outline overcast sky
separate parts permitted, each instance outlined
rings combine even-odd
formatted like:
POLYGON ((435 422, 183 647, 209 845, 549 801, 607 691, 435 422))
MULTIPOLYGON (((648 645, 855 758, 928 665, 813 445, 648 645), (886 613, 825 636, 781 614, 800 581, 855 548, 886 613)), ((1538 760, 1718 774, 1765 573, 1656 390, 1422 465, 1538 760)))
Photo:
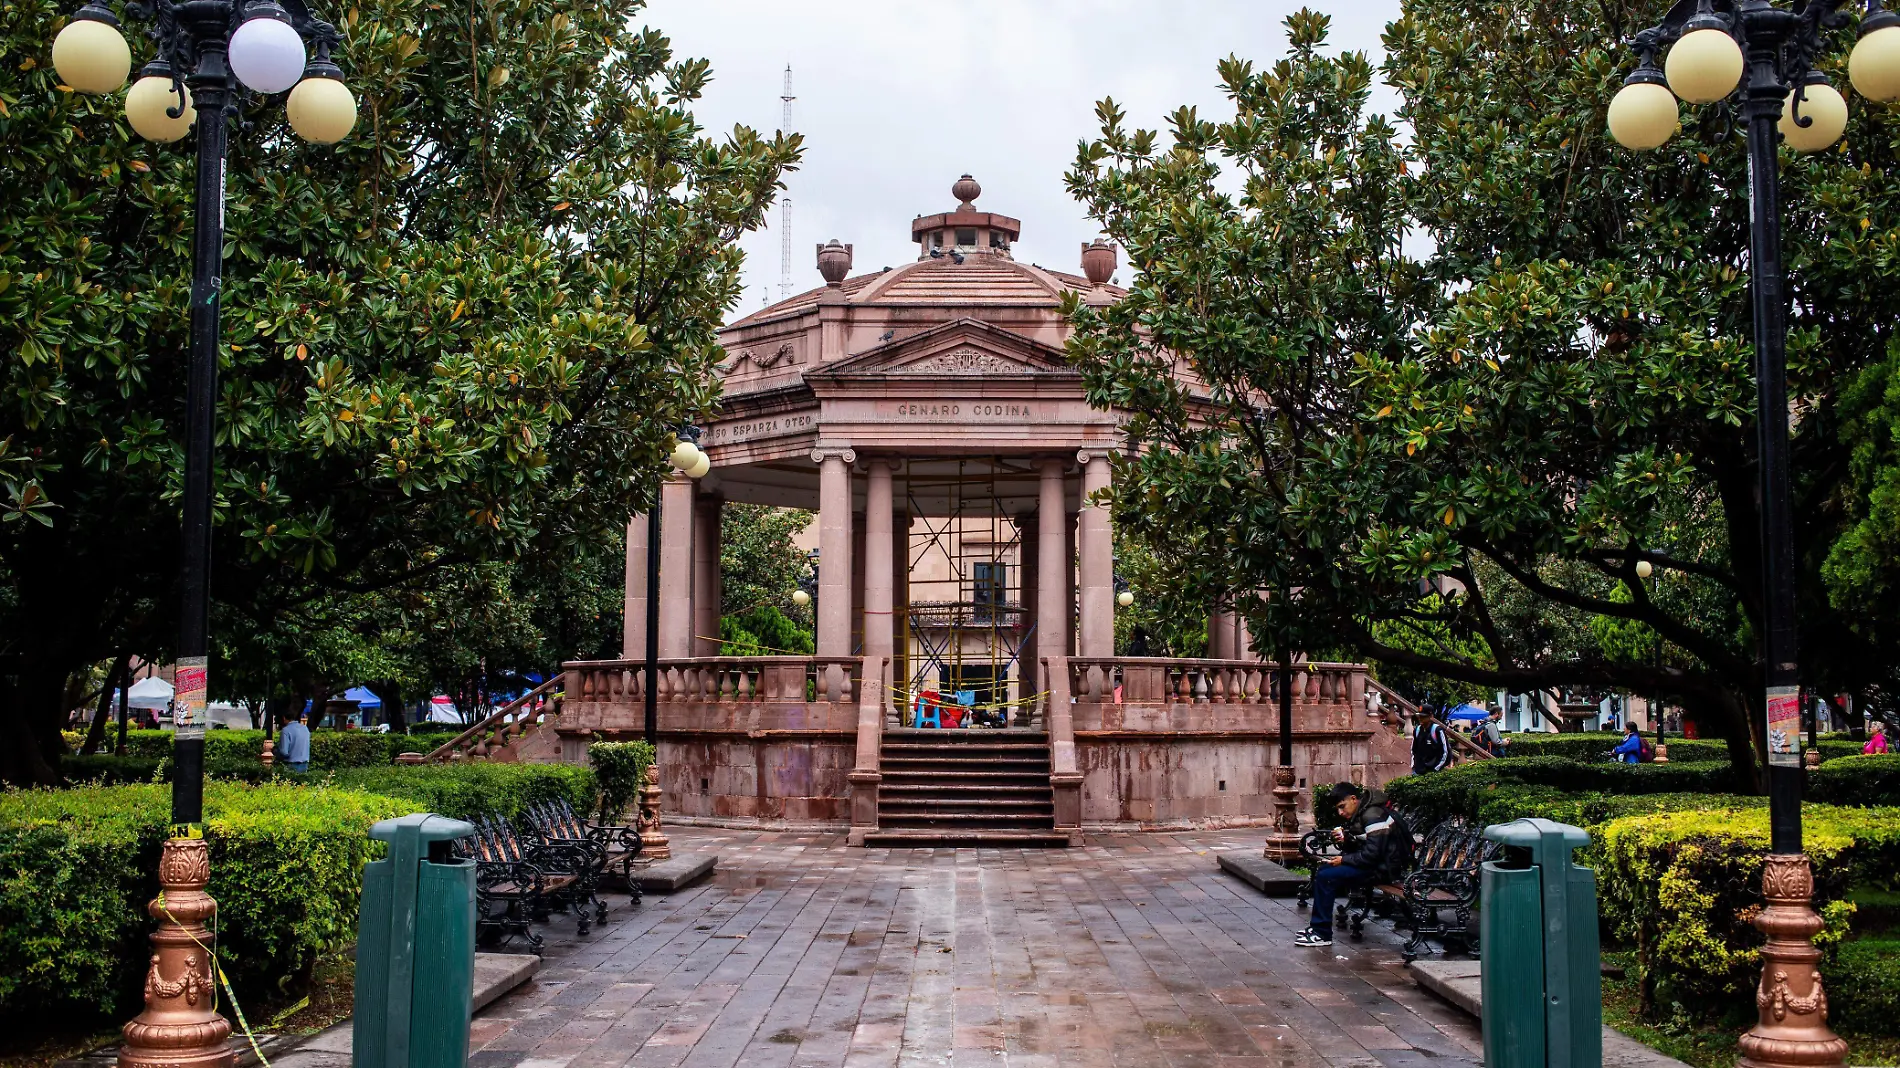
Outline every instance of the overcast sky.
MULTIPOLYGON (((784 67, 793 67, 792 127, 806 137, 805 163, 790 178, 793 293, 818 285, 813 246, 833 237, 855 246, 854 274, 909 262, 918 254, 908 238, 912 218, 954 208, 950 185, 967 171, 984 187, 977 206, 1023 220, 1015 258, 1079 274, 1079 245, 1098 234, 1062 186, 1078 140, 1098 134, 1093 104, 1110 95, 1128 112, 1130 123, 1165 130, 1164 115, 1183 104, 1197 105, 1204 116, 1230 114, 1217 85, 1216 61, 1232 52, 1263 65, 1285 55, 1284 17, 1303 5, 1293 0, 776 0, 652 0, 643 20, 670 35, 677 55, 708 58, 714 79, 695 112, 707 130, 723 133, 739 122, 767 132, 779 127, 784 67)), ((1334 17, 1330 45, 1383 57, 1379 36, 1400 0, 1307 0, 1334 17)), ((781 233, 776 209, 769 229, 745 237, 747 291, 734 319, 779 298, 781 233)), ((1381 90, 1374 107, 1390 111, 1393 96, 1381 90)))

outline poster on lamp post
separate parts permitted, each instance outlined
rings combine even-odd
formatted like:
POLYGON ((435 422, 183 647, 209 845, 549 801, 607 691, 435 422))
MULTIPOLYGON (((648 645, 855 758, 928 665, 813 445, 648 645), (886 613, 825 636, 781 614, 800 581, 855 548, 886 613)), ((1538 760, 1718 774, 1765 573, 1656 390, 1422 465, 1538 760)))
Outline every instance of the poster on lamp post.
POLYGON ((206 732, 207 704, 208 657, 182 657, 177 660, 174 678, 173 724, 176 738, 202 738, 206 732))
POLYGON ((1772 766, 1800 768, 1802 764, 1801 732, 1802 720, 1798 686, 1779 686, 1767 688, 1766 716, 1768 763, 1772 766))

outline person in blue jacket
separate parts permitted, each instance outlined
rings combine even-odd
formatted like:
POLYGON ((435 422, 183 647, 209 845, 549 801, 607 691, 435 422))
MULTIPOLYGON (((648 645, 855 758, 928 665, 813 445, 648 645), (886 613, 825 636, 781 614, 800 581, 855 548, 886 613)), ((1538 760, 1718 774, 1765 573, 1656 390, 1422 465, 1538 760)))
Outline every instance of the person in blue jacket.
POLYGON ((1618 762, 1636 764, 1641 762, 1643 741, 1634 723, 1625 723, 1625 735, 1621 743, 1612 750, 1612 754, 1618 762))

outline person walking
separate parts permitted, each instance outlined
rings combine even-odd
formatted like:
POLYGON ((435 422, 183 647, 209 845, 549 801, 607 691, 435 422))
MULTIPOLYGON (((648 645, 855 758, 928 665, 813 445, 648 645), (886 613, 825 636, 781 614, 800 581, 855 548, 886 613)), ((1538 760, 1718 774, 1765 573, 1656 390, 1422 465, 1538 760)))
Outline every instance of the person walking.
POLYGON ((310 733, 306 723, 307 711, 299 711, 295 720, 282 728, 277 745, 277 754, 293 772, 303 773, 308 770, 310 758, 310 733))
POLYGON ((1884 722, 1874 721, 1872 735, 1862 749, 1863 755, 1885 754, 1889 753, 1889 744, 1886 736, 1884 722))
POLYGON ((1510 741, 1502 735, 1501 726, 1503 712, 1501 708, 1490 710, 1488 718, 1483 723, 1479 737, 1479 744, 1494 757, 1504 757, 1510 741))
POLYGON ((1383 793, 1342 781, 1333 785, 1326 796, 1345 823, 1333 831, 1334 839, 1342 845, 1341 854, 1321 860, 1314 875, 1310 926, 1295 937, 1295 945, 1310 948, 1332 946, 1334 906, 1339 895, 1388 877, 1409 858, 1411 842, 1409 827, 1390 809, 1383 793))
POLYGON ((1635 764, 1642 762, 1644 742, 1634 723, 1625 725, 1625 737, 1611 752, 1614 758, 1620 763, 1635 764))
POLYGON ((1416 775, 1441 770, 1451 762, 1451 743, 1443 727, 1433 718, 1421 711, 1415 718, 1412 737, 1412 773, 1416 775))

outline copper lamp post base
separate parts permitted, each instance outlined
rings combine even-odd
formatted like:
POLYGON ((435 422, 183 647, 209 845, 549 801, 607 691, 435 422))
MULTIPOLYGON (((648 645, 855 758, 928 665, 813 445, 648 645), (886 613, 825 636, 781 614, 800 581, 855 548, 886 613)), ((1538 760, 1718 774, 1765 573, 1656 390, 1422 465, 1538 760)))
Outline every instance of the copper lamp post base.
POLYGON ((151 936, 153 948, 144 988, 145 1010, 122 1028, 125 1041, 118 1054, 118 1068, 231 1068, 236 1058, 227 1043, 232 1027, 216 1010, 215 937, 205 923, 215 915, 216 903, 204 890, 209 878, 208 844, 202 839, 172 838, 165 843, 159 864, 160 894, 147 908, 160 923, 151 936))
POLYGON ((657 762, 649 765, 640 793, 637 817, 642 854, 650 861, 658 861, 670 859, 670 842, 661 828, 662 788, 658 785, 659 767, 657 762))
POLYGON ((1297 800, 1294 768, 1282 764, 1273 771, 1273 790, 1275 811, 1273 829, 1267 836, 1264 853, 1266 859, 1283 864, 1300 859, 1300 835, 1298 831, 1297 800))
POLYGON ((1848 1045, 1827 1026, 1827 998, 1816 966, 1821 954, 1812 944, 1812 937, 1825 926, 1811 906, 1813 886, 1810 864, 1806 854, 1771 854, 1766 860, 1761 879, 1766 906, 1754 921, 1768 939, 1761 950, 1762 976, 1756 999, 1759 1012, 1759 1023, 1738 1041, 1742 1056, 1737 1068, 1831 1068, 1845 1064, 1848 1045))

